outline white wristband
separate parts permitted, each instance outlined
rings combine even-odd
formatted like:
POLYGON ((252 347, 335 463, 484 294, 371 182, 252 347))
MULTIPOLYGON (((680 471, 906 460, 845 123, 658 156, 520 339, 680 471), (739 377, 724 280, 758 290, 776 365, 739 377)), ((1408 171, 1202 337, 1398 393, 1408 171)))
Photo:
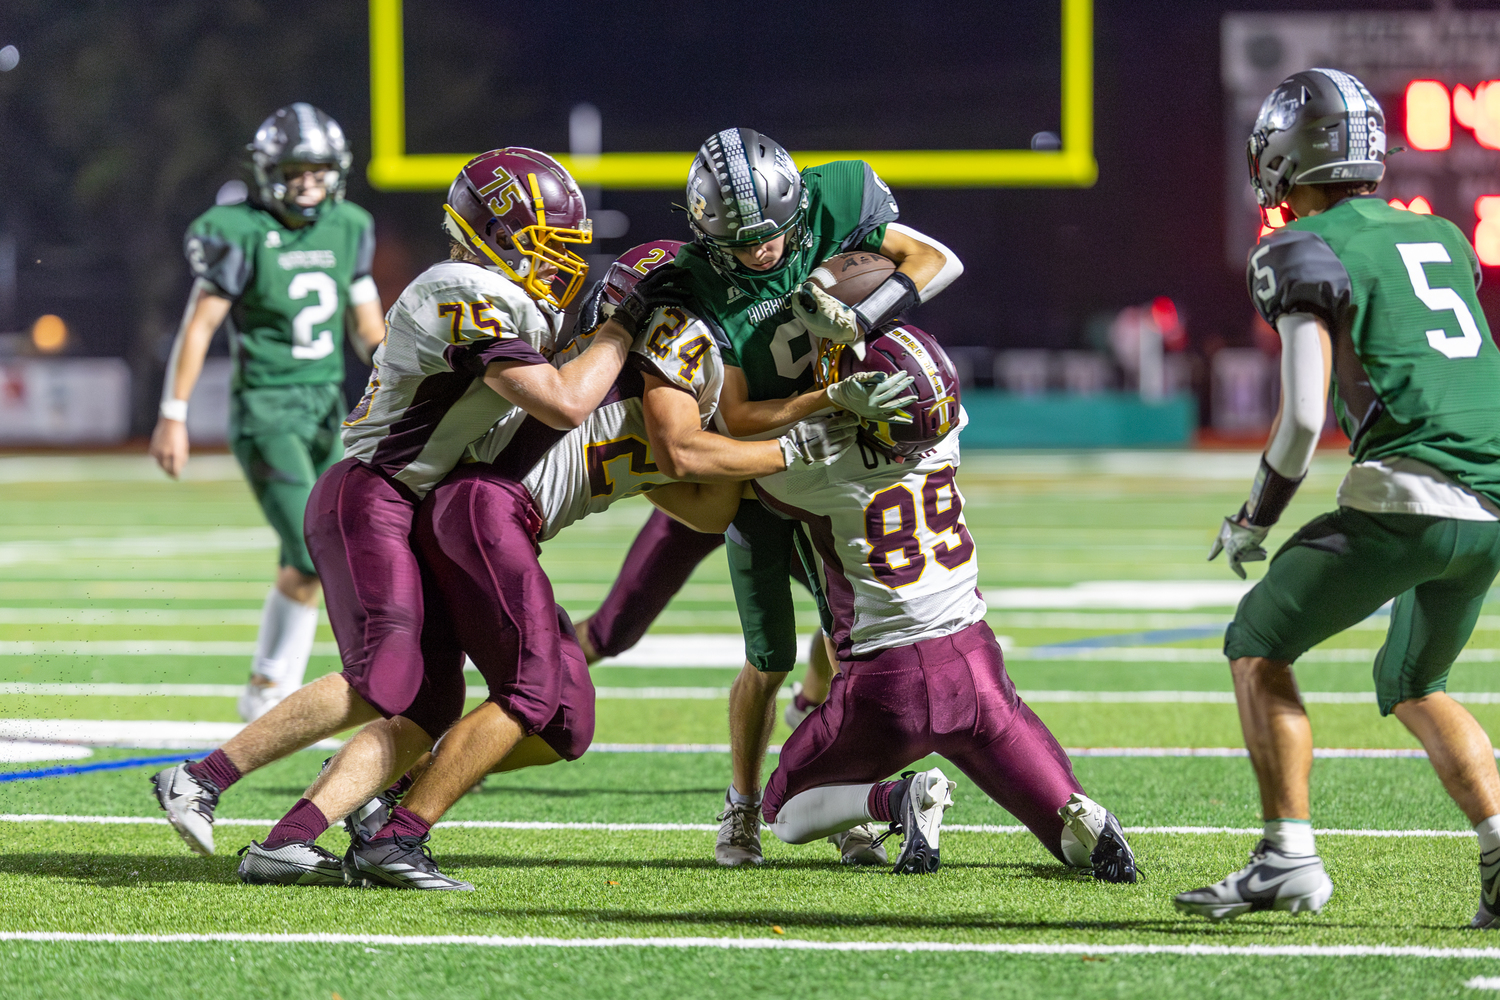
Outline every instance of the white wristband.
POLYGON ((185 423, 188 410, 188 401, 180 399, 165 399, 160 403, 159 413, 162 418, 185 423))

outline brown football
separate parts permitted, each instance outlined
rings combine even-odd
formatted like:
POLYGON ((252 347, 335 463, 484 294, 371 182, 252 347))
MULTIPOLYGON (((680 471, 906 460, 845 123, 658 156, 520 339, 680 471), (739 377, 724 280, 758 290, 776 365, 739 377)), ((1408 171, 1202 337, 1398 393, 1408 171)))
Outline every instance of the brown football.
POLYGON ((854 305, 862 301, 895 271, 897 264, 888 258, 873 252, 857 251, 838 254, 827 259, 809 275, 812 281, 846 305, 854 305))

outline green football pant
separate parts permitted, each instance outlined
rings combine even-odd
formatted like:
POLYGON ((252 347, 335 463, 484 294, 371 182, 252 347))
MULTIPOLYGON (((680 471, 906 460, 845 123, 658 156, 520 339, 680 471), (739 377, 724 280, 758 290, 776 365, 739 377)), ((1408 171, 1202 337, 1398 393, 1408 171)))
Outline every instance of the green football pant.
POLYGON ((279 566, 291 566, 309 576, 317 575, 303 535, 303 519, 312 485, 324 471, 343 457, 340 429, 345 407, 339 385, 295 385, 241 390, 231 395, 231 447, 262 510, 280 540, 279 566))
POLYGON ((1374 514, 1343 507, 1310 521, 1285 543, 1272 560, 1264 578, 1245 596, 1226 632, 1224 651, 1227 658, 1259 657, 1292 662, 1313 646, 1367 618, 1389 600, 1394 599, 1386 640, 1374 660, 1374 679, 1381 715, 1389 715, 1396 703, 1444 690, 1450 668, 1468 641, 1490 587, 1500 569, 1500 522, 1459 520, 1408 514, 1374 514))
MULTIPOLYGON (((725 539, 727 560, 745 642, 747 662, 762 672, 788 672, 795 666, 798 650, 794 607, 790 583, 793 578, 805 581, 822 611, 825 605, 815 569, 806 564, 811 561, 811 549, 798 523, 779 516, 754 499, 744 499, 725 539)), ((831 627, 826 613, 822 614, 825 627, 831 627)))

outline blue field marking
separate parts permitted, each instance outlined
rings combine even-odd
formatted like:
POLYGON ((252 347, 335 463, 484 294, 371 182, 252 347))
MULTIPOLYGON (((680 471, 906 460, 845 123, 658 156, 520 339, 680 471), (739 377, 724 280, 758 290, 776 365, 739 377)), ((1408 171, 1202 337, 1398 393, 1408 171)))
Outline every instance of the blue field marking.
POLYGON ((1045 655, 1047 651, 1068 649, 1152 645, 1195 639, 1223 636, 1227 622, 1214 624, 1089 637, 1037 646, 1032 649, 1032 655, 1045 655))
POLYGON ((24 771, 8 772, 0 772, 0 783, 74 775, 100 771, 123 769, 154 764, 199 759, 204 754, 194 755, 176 754, 108 761, 81 765, 69 765, 24 771))

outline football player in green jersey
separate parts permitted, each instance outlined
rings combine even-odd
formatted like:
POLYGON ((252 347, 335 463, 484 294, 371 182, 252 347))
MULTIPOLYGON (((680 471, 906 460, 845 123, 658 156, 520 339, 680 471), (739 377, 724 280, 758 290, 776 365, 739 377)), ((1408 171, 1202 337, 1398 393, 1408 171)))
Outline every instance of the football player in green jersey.
MULTIPOLYGON (((718 409, 721 429, 739 438, 773 437, 791 424, 833 405, 867 417, 909 401, 900 385, 850 381, 811 392, 819 340, 857 344, 865 332, 940 292, 963 271, 958 258, 939 242, 897 222, 898 209, 890 190, 864 161, 837 161, 798 171, 784 147, 752 129, 730 127, 705 141, 691 166, 686 189, 687 212, 695 240, 679 252, 675 264, 642 284, 641 296, 671 292, 715 331, 727 371, 718 409), (858 305, 847 307, 808 280, 815 268, 831 255, 853 250, 877 251, 898 263, 897 271, 858 305)), ((800 548, 811 555, 797 528, 749 498, 727 534, 727 553, 746 645, 747 663, 731 688, 729 712, 733 767, 716 848, 718 862, 731 866, 762 861, 759 839, 761 766, 774 723, 776 693, 795 662, 797 651, 789 572, 800 548)), ((846 860, 860 854, 858 837, 843 846, 846 860)))
POLYGON ((1266 575, 1243 599, 1225 637, 1244 735, 1260 788, 1265 829, 1246 866, 1221 882, 1176 896, 1179 909, 1218 921, 1256 910, 1318 911, 1334 892, 1314 844, 1308 793, 1314 743, 1291 666, 1307 649, 1369 617, 1393 599, 1386 642, 1374 659, 1374 681, 1381 715, 1394 714, 1425 746, 1434 769, 1479 836, 1482 895, 1473 927, 1492 927, 1500 910, 1500 780, 1490 739, 1472 715, 1445 693, 1448 671, 1467 642, 1500 564, 1500 358, 1476 298, 1479 264, 1463 233, 1444 218, 1401 211, 1370 195, 1384 174, 1385 133, 1382 109, 1358 79, 1333 69, 1311 69, 1287 78, 1264 102, 1249 143, 1251 181, 1263 210, 1285 204, 1297 220, 1264 238, 1249 256, 1248 280, 1252 301, 1282 337, 1282 405, 1246 504, 1224 523, 1209 558, 1222 552, 1243 579, 1243 562, 1266 559, 1262 543, 1305 475, 1323 425, 1330 389, 1355 462, 1338 490, 1337 508, 1295 531, 1271 561, 1266 575))
POLYGON ((187 406, 215 330, 227 326, 233 359, 229 434, 232 448, 263 511, 280 538, 280 570, 265 603, 249 682, 238 704, 242 718, 253 721, 302 684, 318 620, 319 581, 303 538, 303 514, 311 488, 320 473, 342 457, 339 428, 347 407, 341 393, 344 369, 341 341, 347 328, 358 355, 365 360, 384 337, 384 319, 370 270, 375 246, 370 214, 343 199, 352 157, 339 124, 318 109, 301 101, 278 110, 262 124, 248 150, 254 182, 248 201, 213 207, 190 225, 184 249, 195 279, 170 358, 150 453, 170 476, 179 477, 188 460, 187 406))

